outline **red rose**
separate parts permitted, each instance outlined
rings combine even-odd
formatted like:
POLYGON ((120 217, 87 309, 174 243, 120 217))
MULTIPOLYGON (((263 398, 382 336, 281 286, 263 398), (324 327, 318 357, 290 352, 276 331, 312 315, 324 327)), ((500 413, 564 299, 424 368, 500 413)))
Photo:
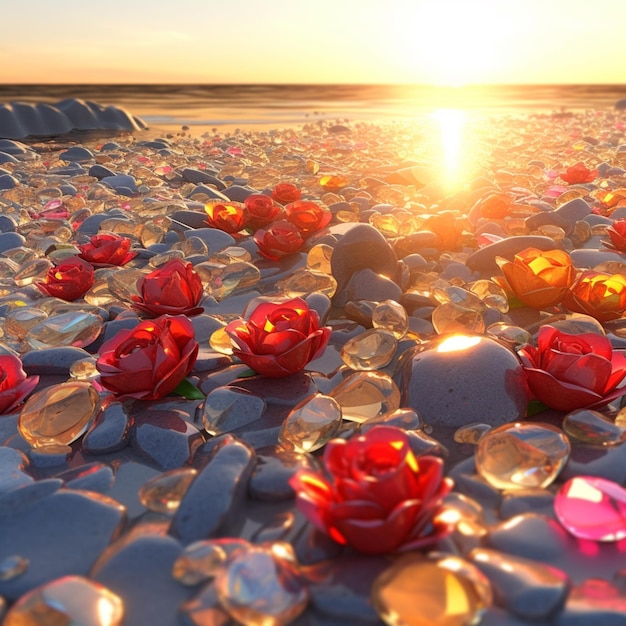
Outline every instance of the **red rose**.
POLYGON ((11 354, 0 354, 0 414, 8 413, 22 402, 26 396, 30 394, 38 383, 40 376, 27 376, 22 367, 21 361, 18 357, 11 354))
POLYGON ((615 220, 606 230, 610 238, 610 242, 604 242, 607 247, 610 247, 622 252, 626 252, 626 218, 615 220))
POLYGON ((210 226, 231 234, 241 231, 247 224, 249 219, 248 212, 246 205, 238 202, 230 202, 212 201, 205 204, 205 210, 208 216, 207 222, 210 226))
POLYGON ((70 257, 54 267, 49 269, 45 278, 45 282, 37 283, 39 289, 50 296, 59 298, 68 301, 73 301, 83 296, 92 287, 94 280, 94 269, 92 265, 78 257, 70 257))
POLYGON ((276 222, 266 229, 260 229, 255 232, 253 238, 258 247, 260 254, 271 260, 276 261, 285 256, 298 252, 304 243, 302 236, 295 225, 285 220, 281 220, 276 222))
POLYGON ((480 216, 489 219, 505 219, 510 213, 513 202, 512 198, 506 194, 502 193, 491 192, 479 200, 475 206, 480 216))
POLYGON ((417 549, 435 542, 449 531, 449 526, 435 517, 441 507, 442 501, 452 487, 452 480, 443 477, 443 461, 437 457, 423 456, 416 458, 412 452, 405 432, 395 427, 375 426, 364 435, 345 440, 336 438, 327 444, 324 451, 325 473, 304 469, 299 470, 289 482, 297 494, 297 506, 314 525, 339 543, 346 544, 365 553, 376 554, 417 549))
POLYGON ((315 203, 310 201, 297 201, 287 205, 285 209, 287 220, 293 223, 300 231, 303 237, 306 238, 325 227, 330 221, 332 217, 330 210, 315 203))
POLYGON ((299 200, 301 197, 301 192, 293 183, 279 183, 273 188, 271 197, 276 201, 285 204, 299 200))
POLYGON ((621 396, 626 394, 626 388, 616 388, 626 375, 626 351, 613 350, 609 338, 593 333, 571 334, 565 333, 550 325, 545 325, 540 328, 538 335, 538 347, 527 345, 521 348, 518 352, 522 362, 530 390, 539 401, 556 410, 566 412, 581 408, 590 408, 599 407, 621 396))
POLYGON ((559 174, 560 178, 569 184, 576 184, 592 182, 597 177, 598 173, 597 169, 591 170, 585 166, 582 162, 579 162, 573 166, 567 168, 567 171, 559 174))
POLYGON ((101 385, 118 396, 146 400, 153 400, 167 396, 176 388, 191 370, 195 362, 199 347, 195 339, 193 327, 189 319, 182 316, 164 316, 151 320, 142 321, 134 329, 122 329, 111 339, 101 346, 96 366, 99 372, 101 385))
POLYGON ((131 242, 130 239, 111 233, 100 233, 90 238, 89 242, 78 246, 80 250, 80 254, 78 256, 95 267, 122 266, 126 264, 136 256, 138 252, 130 251, 131 242))
POLYGON ((279 218, 283 211, 283 207, 275 203, 273 199, 266 195, 262 194, 251 194, 245 198, 244 203, 248 211, 249 219, 248 226, 255 230, 262 227, 279 218))
POLYGON ((183 314, 191 316, 199 314, 204 310, 198 305, 204 294, 202 281, 190 262, 186 263, 182 259, 174 258, 151 272, 137 281, 137 290, 141 296, 133 296, 133 307, 151 317, 168 314, 172 315, 183 314))
POLYGON ((602 322, 610 321, 620 318, 626 310, 626 276, 622 274, 611 274, 589 270, 585 270, 579 276, 563 301, 563 305, 571 311, 583 313, 593 317, 602 322))
POLYGON ((262 303, 253 311, 248 320, 236 320, 225 326, 225 331, 230 337, 234 347, 233 354, 259 374, 271 377, 283 377, 302 370, 308 362, 316 358, 323 352, 331 333, 328 327, 319 328, 319 318, 317 312, 309 309, 308 304, 299 298, 279 303, 262 303))

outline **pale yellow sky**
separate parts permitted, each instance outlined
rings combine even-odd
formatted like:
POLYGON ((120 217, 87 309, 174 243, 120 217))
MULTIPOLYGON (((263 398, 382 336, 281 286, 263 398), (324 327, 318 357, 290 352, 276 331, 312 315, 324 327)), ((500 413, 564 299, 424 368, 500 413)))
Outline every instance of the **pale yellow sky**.
POLYGON ((626 72, 622 52, 626 0, 606 0, 594 4, 577 0, 315 0, 180 0, 168 3, 144 0, 109 0, 105 4, 78 0, 25 0, 0 7, 3 29, 0 41, 0 83, 19 83, 408 83, 450 85, 480 83, 626 83, 626 72))

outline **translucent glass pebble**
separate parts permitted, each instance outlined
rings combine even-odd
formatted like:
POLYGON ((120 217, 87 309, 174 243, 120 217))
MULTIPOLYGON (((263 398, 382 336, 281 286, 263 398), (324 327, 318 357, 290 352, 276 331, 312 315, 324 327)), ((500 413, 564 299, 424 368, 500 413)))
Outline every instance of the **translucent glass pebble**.
POLYGON ((518 422, 505 424, 488 432, 479 440, 476 453, 476 467, 479 474, 493 486, 499 489, 533 488, 546 487, 554 481, 569 458, 570 446, 568 439, 561 430, 548 424, 518 422))
POLYGON ((333 248, 327 244, 317 244, 310 249, 307 255, 307 267, 312 270, 327 274, 331 274, 331 260, 333 248))
POLYGON ((3 581, 11 580, 21 575, 28 569, 29 563, 28 559, 20 555, 11 555, 0 561, 0 580, 3 581))
POLYGON ((600 412, 589 409, 579 409, 566 415, 563 421, 563 430, 571 437, 591 445, 610 446, 619 444, 626 440, 626 429, 604 415, 600 412))
POLYGON ((478 296, 484 304, 506 314, 509 310, 509 304, 507 296, 504 290, 497 284, 494 281, 482 279, 466 285, 470 292, 478 296))
POLYGON ((279 281, 277 286, 285 296, 292 298, 303 297, 313 292, 319 292, 324 294, 330 298, 334 297, 337 287, 337 283, 333 276, 306 268, 304 268, 295 272, 286 278, 279 281))
POLYGON ((4 324, 5 332, 11 336, 19 339, 23 339, 31 328, 36 325, 45 320, 48 316, 46 312, 36 307, 31 306, 19 308, 8 313, 5 318, 4 324))
POLYGON ((404 307, 394 300, 385 300, 376 305, 372 313, 372 324, 374 328, 385 330, 393 334, 397 341, 406 335, 409 326, 407 313, 404 307))
POLYGON ((33 589, 22 596, 9 610, 3 623, 6 626, 78 625, 83 626, 118 626, 122 623, 124 608, 121 598, 102 585, 92 580, 78 576, 65 576, 33 589))
POLYGON ((349 367, 354 370, 361 370, 366 371, 379 369, 389 364, 393 358, 397 347, 397 342, 393 334, 385 330, 374 329, 366 330, 366 331, 348 340, 342 347, 340 353, 343 362, 349 367))
POLYGON ((361 371, 351 375, 338 385, 328 394, 337 401, 341 408, 343 419, 359 422, 365 421, 400 408, 400 390, 394 381, 387 375, 379 372, 367 372, 361 371))
POLYGON ((431 319, 433 326, 438 334, 463 333, 469 333, 482 334, 485 329, 485 324, 481 311, 464 307, 459 305, 454 302, 447 302, 438 306, 433 310, 431 319))
POLYGON ((283 423, 279 432, 278 441, 284 448, 300 452, 312 452, 319 449, 335 436, 342 422, 341 408, 335 399, 318 393, 298 404, 289 414, 283 423))
POLYGON ((486 333, 513 349, 524 344, 530 343, 533 335, 523 328, 501 322, 500 322, 487 326, 486 333))
POLYGON ((591 476, 578 476, 566 482, 559 490, 555 498, 554 507, 556 515, 560 522, 570 533, 579 538, 596 541, 619 541, 626 538, 626 489, 617 483, 603 478, 591 476))
POLYGON ((174 469, 163 473, 156 476, 144 484, 139 490, 138 496, 140 501, 143 506, 152 511, 166 514, 175 512, 178 508, 182 499, 198 473, 196 469, 188 467, 174 469))
POLYGON ((179 582, 187 586, 192 586, 215 576, 226 562, 230 558, 238 551, 247 549, 251 546, 247 541, 235 538, 203 540, 194 542, 188 545, 174 563, 172 569, 172 576, 179 582))
POLYGON ((438 559, 427 559, 419 555, 410 555, 399 560, 377 578, 372 587, 371 594, 372 603, 383 621, 389 626, 469 626, 479 623, 483 615, 493 602, 491 588, 487 580, 477 568, 457 557, 446 557, 438 559))
POLYGON ((220 301, 228 296, 236 290, 251 287, 258 283, 260 279, 260 272, 258 268, 251 263, 241 262, 220 266, 215 266, 211 271, 207 266, 210 264, 200 263, 195 268, 203 282, 207 284, 210 292, 216 300, 220 301))
POLYGON ((489 432, 493 428, 490 425, 476 422, 474 423, 468 424, 457 429, 454 434, 454 442, 475 445, 485 433, 489 432))
POLYGON ((233 354, 233 345, 229 335, 225 332, 224 328, 219 328, 211 334, 209 341, 210 348, 216 352, 230 356, 233 354))
POLYGON ((73 442, 85 432, 94 418, 99 404, 99 394, 92 385, 86 382, 78 381, 72 381, 51 386, 41 390, 30 396, 24 405, 19 416, 18 427, 21 434, 28 443, 34 447, 43 446, 50 443, 67 445, 73 442))
POLYGON ((276 550, 261 546, 251 548, 234 555, 228 566, 216 576, 215 585, 218 597, 223 607, 232 618, 248 626, 286 626, 305 610, 308 600, 308 591, 301 580, 297 569, 289 556, 281 558, 276 550))
POLYGON ((96 315, 84 312, 69 312, 63 314, 49 317, 29 329, 25 338, 28 343, 35 348, 58 347, 65 346, 84 347, 94 342, 100 333, 103 325, 102 319, 96 315))

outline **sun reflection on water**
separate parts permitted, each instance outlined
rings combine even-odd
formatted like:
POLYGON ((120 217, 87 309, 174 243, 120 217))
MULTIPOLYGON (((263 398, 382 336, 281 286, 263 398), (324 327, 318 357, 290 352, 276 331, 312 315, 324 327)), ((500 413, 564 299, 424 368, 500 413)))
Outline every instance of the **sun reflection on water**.
POLYGON ((468 157, 465 139, 465 133, 467 118, 466 112, 460 109, 444 108, 434 109, 432 116, 438 127, 439 131, 441 155, 441 176, 443 185, 449 189, 455 189, 461 187, 464 181, 463 163, 468 157))

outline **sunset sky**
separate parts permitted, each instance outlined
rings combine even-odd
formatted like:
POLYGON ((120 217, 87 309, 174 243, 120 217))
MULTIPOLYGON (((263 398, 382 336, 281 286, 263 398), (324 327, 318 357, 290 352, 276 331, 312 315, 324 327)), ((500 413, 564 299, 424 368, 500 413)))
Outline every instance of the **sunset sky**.
POLYGON ((626 83, 622 51, 625 0, 605 0, 596 3, 577 0, 314 0, 180 0, 165 3, 152 0, 109 0, 103 3, 80 0, 27 0, 3 3, 0 48, 0 83, 406 83, 448 85, 483 83, 626 83))

